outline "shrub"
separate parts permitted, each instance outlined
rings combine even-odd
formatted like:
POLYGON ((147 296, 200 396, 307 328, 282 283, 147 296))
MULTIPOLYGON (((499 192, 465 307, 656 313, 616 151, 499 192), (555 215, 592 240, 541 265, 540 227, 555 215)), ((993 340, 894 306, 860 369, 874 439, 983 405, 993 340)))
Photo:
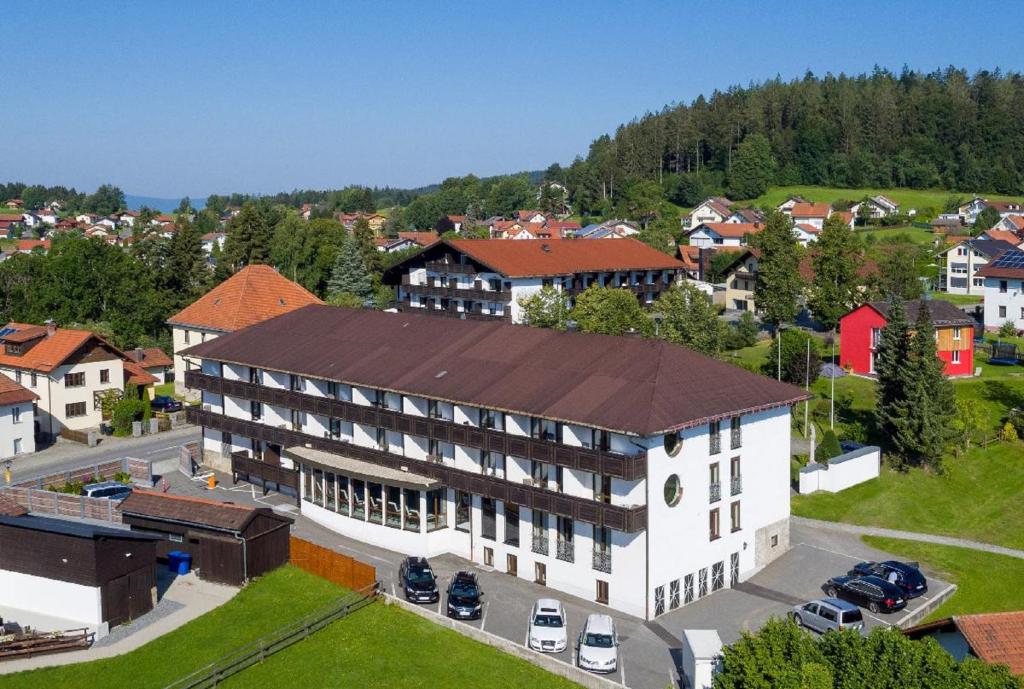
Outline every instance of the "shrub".
POLYGON ((111 424, 113 429, 114 435, 121 437, 130 435, 133 421, 141 421, 145 415, 145 411, 149 406, 148 399, 145 403, 141 400, 127 397, 116 403, 113 407, 111 417, 111 424))
POLYGON ((762 370, 765 375, 773 378, 777 376, 779 363, 779 344, 781 340, 781 380, 802 387, 806 382, 813 385, 820 373, 821 363, 818 340, 805 332, 793 328, 782 331, 772 344, 762 370), (808 351, 808 341, 811 345, 808 351))
POLYGON ((1016 336, 1017 332, 1014 321, 1012 320, 1007 320, 999 327, 998 333, 1000 337, 1007 338, 1016 336))
POLYGON ((1011 422, 1007 421, 1004 425, 1000 433, 1000 439, 1006 442, 1012 442, 1018 440, 1018 434, 1016 429, 1011 422))
POLYGON ((752 313, 748 311, 744 311, 736 322, 732 324, 728 332, 728 349, 739 349, 752 346, 757 343, 759 334, 759 327, 752 313))
POLYGON ((132 479, 130 473, 122 471, 114 473, 113 480, 125 484, 132 484, 132 479))
POLYGON ((837 436, 832 429, 826 431, 816 451, 816 461, 825 464, 830 460, 842 454, 842 450, 837 436))

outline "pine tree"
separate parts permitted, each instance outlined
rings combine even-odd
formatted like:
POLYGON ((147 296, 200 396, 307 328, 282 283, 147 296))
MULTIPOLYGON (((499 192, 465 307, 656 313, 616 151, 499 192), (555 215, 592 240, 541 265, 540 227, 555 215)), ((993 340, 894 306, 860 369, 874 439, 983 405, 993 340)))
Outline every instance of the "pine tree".
POLYGON ((372 281, 368 272, 358 245, 354 239, 348 238, 343 243, 339 250, 327 284, 327 293, 329 298, 333 300, 341 294, 352 294, 364 300, 373 297, 373 290, 372 281))
POLYGON ((886 325, 882 328, 875 358, 875 370, 877 377, 875 417, 880 436, 891 437, 895 431, 895 421, 901 412, 899 408, 908 380, 908 361, 910 353, 910 330, 903 302, 895 297, 889 303, 886 325))
POLYGON ((815 246, 815 252, 812 258, 814 277, 808 304, 816 319, 828 329, 835 329, 840 318, 856 306, 860 295, 858 288, 857 269, 860 258, 857 240, 853 232, 840 216, 834 215, 826 221, 815 246))
POLYGON ((760 251, 754 295, 755 304, 766 322, 770 323, 777 329, 780 324, 793 322, 798 312, 798 300, 803 288, 803 281, 799 273, 800 248, 793 233, 790 218, 778 211, 772 211, 767 218, 765 229, 751 237, 751 245, 760 251))
POLYGON ((377 250, 374 240, 375 234, 368 222, 365 218, 360 218, 354 223, 353 230, 353 237, 361 254, 365 268, 371 275, 380 273, 382 268, 381 253, 377 250))
POLYGON ((902 398, 897 404, 893 422, 895 432, 892 437, 897 454, 912 464, 938 464, 950 440, 953 429, 952 420, 955 407, 955 398, 951 383, 944 376, 944 363, 937 355, 934 330, 927 301, 920 301, 909 349, 909 356, 904 365, 907 369, 907 379, 902 398))
POLYGON ((246 265, 257 263, 267 263, 270 257, 273 229, 272 225, 265 213, 252 202, 246 202, 238 214, 227 225, 227 236, 222 257, 228 268, 232 272, 246 265))

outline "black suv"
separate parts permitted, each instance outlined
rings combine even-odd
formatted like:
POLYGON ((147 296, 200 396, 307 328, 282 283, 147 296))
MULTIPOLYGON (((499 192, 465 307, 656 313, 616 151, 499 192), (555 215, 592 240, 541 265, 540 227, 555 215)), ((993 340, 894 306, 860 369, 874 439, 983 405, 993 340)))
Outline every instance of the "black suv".
POLYGON ((829 597, 839 598, 867 608, 873 613, 885 612, 889 613, 906 607, 907 603, 905 595, 899 587, 879 577, 872 575, 860 577, 860 576, 836 576, 827 581, 826 588, 829 597))
POLYGON ((476 577, 472 572, 460 571, 454 575, 447 590, 447 614, 451 617, 465 619, 476 619, 481 616, 482 606, 481 599, 483 593, 478 584, 476 577))
POLYGON ((421 557, 407 557, 401 564, 399 572, 399 581, 407 600, 417 603, 432 603, 439 601, 439 594, 436 582, 436 578, 427 560, 421 557))
POLYGON ((904 563, 890 560, 881 562, 862 562, 857 564, 847 573, 852 576, 863 576, 874 575, 896 585, 908 600, 925 594, 928 589, 927 580, 915 563, 904 563))

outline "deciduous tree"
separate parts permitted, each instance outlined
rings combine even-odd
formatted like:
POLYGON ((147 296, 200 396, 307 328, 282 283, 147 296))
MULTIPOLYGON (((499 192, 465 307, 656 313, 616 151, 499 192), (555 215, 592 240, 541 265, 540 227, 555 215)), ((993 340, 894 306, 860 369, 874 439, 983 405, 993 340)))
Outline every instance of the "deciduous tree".
POLYGON ((799 270, 801 249, 793 233, 790 218, 778 211, 770 211, 764 230, 751 236, 750 244, 759 251, 754 299, 763 319, 777 329, 779 325, 793 322, 798 312, 798 299, 804 286, 799 270))
POLYGON ((621 335, 631 332, 649 334, 653 332, 653 324, 638 303, 636 298, 629 290, 593 285, 579 295, 571 315, 581 331, 585 332, 614 335, 621 335))
POLYGON ((653 307, 654 312, 661 315, 661 322, 657 327, 657 334, 664 339, 710 356, 717 356, 722 352, 725 333, 725 325, 718 317, 716 310, 706 295, 690 283, 685 282, 680 285, 672 286, 657 299, 653 307))
POLYGON ((839 215, 834 215, 826 221, 813 250, 811 259, 814 272, 808 303, 816 319, 828 329, 834 329, 842 316, 849 312, 861 300, 861 293, 858 288, 858 267, 861 261, 859 244, 853 232, 839 215))
POLYGON ((523 323, 530 326, 562 330, 566 329, 566 323, 570 316, 570 311, 567 298, 565 293, 550 286, 546 286, 529 296, 518 299, 523 323))

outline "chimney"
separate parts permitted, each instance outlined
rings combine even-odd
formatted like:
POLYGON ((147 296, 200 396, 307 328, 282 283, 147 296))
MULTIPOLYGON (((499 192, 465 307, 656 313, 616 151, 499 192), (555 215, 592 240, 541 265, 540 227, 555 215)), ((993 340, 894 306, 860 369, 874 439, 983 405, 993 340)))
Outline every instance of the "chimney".
POLYGON ((546 253, 550 252, 550 247, 551 246, 546 243, 541 245, 541 247, 542 251, 546 253))
POLYGON ((136 347, 134 351, 134 357, 137 363, 141 363, 144 358, 144 353, 142 347, 136 347))
POLYGON ((52 319, 47 319, 44 323, 46 330, 46 334, 48 337, 54 335, 57 329, 57 323, 52 319))

